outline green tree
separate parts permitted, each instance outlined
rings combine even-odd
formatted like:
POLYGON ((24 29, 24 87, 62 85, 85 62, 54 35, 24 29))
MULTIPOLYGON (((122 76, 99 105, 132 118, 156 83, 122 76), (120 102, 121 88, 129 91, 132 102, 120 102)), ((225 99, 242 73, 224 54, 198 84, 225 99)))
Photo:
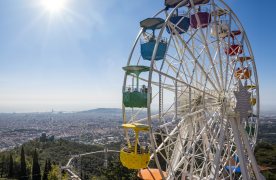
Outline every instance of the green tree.
POLYGON ((10 154, 9 163, 9 170, 8 177, 11 177, 9 178, 14 177, 14 163, 13 159, 12 154, 10 154))
POLYGON ((122 166, 121 162, 120 162, 118 157, 115 157, 113 161, 110 162, 107 169, 102 170, 102 175, 106 177, 107 179, 120 180, 134 180, 138 179, 137 175, 137 171, 135 170, 130 170, 123 166, 122 166))
POLYGON ((47 159, 45 162, 44 173, 43 174, 43 178, 41 179, 45 180, 48 180, 48 176, 50 171, 51 171, 51 163, 50 159, 47 159))
POLYGON ((46 160, 45 163, 43 175, 43 179, 42 177, 43 180, 48 180, 48 176, 49 172, 48 167, 48 160, 46 160))
POLYGON ((48 165, 47 163, 48 168, 47 166, 48 170, 49 173, 52 169, 52 166, 51 161, 52 160, 48 159, 48 165))
POLYGON ((59 173, 59 167, 55 165, 56 166, 53 166, 51 171, 49 172, 48 179, 53 180, 59 180, 59 175, 60 171, 59 173))
POLYGON ((28 176, 27 172, 26 163, 24 150, 24 146, 22 146, 21 151, 21 161, 20 165, 21 163, 20 170, 20 175, 19 179, 22 180, 28 180, 28 176))
POLYGON ((4 169, 4 164, 5 160, 4 162, 4 157, 2 154, 0 162, 0 177, 2 178, 3 177, 5 168, 4 169))
POLYGON ((33 155, 33 159, 32 174, 32 180, 41 180, 41 175, 39 162, 38 158, 38 154, 36 150, 35 150, 33 155))

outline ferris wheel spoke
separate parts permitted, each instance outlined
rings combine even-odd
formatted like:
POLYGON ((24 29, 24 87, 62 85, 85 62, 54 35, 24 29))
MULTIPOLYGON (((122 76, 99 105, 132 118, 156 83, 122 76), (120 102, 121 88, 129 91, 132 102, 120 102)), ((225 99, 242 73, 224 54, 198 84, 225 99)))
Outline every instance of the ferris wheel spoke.
MULTIPOLYGON (((180 68, 177 69, 176 67, 172 65, 173 64, 169 62, 165 60, 165 61, 168 65, 169 69, 170 67, 176 75, 175 75, 177 79, 177 75, 182 81, 185 81, 182 77, 183 76, 179 76, 179 73, 184 74, 184 75, 186 79, 187 82, 188 81, 188 77, 187 77, 186 73, 180 71, 180 68)), ((190 77, 189 78, 190 80, 190 77)))
MULTIPOLYGON (((203 43, 205 47, 208 58, 213 67, 213 71, 219 87, 221 90, 221 85, 219 80, 217 72, 216 67, 212 58, 208 43, 207 42, 206 38, 203 32, 203 30, 204 29, 200 28, 199 29, 201 36, 202 41, 203 39, 203 43)), ((196 21, 199 22, 200 22, 200 20, 198 14, 195 14, 196 21)), ((196 12, 195 6, 192 6, 193 10, 196 12)), ((193 2, 192 3, 193 5, 193 2)))
MULTIPOLYGON (((206 129, 206 126, 203 127, 199 130, 198 131, 200 132, 197 136, 193 141, 191 145, 190 144, 190 148, 193 148, 194 149, 196 144, 202 139, 203 140, 202 138, 204 138, 203 135, 206 129)), ((175 170, 179 168, 184 161, 185 163, 185 159, 181 159, 177 165, 176 164, 176 168, 175 170)), ((213 123, 213 121, 211 121, 211 118, 208 122, 208 124, 213 123)), ((192 135, 189 136, 192 137, 192 135)), ((186 153, 188 153, 187 151, 186 153)), ((208 155, 210 155, 209 153, 208 155)))
MULTIPOLYGON (((194 65, 196 64, 191 60, 190 61, 190 56, 189 58, 186 54, 183 55, 187 58, 183 58, 182 61, 186 62, 185 63, 186 68, 184 71, 184 68, 183 71, 185 72, 185 70, 188 70, 189 70, 189 67, 187 65, 188 63, 187 62, 188 58, 193 66, 195 66, 193 69, 193 71, 195 71, 196 78, 194 79, 198 80, 195 82, 199 82, 198 79, 198 73, 196 68, 195 70, 195 67, 198 67, 194 65)), ((194 45, 190 45, 192 46, 190 47, 193 51, 194 55, 196 52, 197 57, 195 58, 199 59, 204 53, 202 52, 204 52, 204 48, 198 49, 198 50, 194 48, 194 45)), ((202 65, 202 66, 204 70, 204 61, 202 65)), ((186 43, 188 46, 188 41, 186 43)), ((203 75, 202 72, 201 75, 203 75)), ((192 43, 194 42, 193 40, 192 43)), ((189 74, 191 74, 190 72, 189 74)))
POLYGON ((210 78, 208 74, 203 67, 199 62, 192 52, 192 51, 183 39, 180 38, 178 34, 176 34, 182 43, 189 53, 192 58, 195 62, 195 66, 198 66, 199 68, 205 76, 216 91, 219 92, 218 88, 215 85, 215 84, 210 78))
POLYGON ((173 77, 169 75, 159 71, 160 70, 153 69, 153 71, 158 73, 161 74, 161 75, 171 79, 178 82, 183 84, 187 86, 192 88, 193 89, 203 93, 203 92, 208 95, 215 98, 215 96, 209 93, 205 92, 204 91, 197 88, 185 82, 178 79, 176 79, 173 77))
POLYGON ((230 78, 229 84, 227 85, 227 89, 225 90, 229 91, 233 80, 234 72, 235 74, 236 64, 238 63, 235 63, 234 68, 233 67, 232 72, 230 78))
MULTIPOLYGON (((175 73, 177 77, 178 74, 179 79, 180 77, 182 81, 185 81, 182 77, 181 75, 184 74, 186 81, 186 82, 190 84, 188 78, 192 80, 194 78, 190 76, 188 76, 186 75, 182 62, 180 65, 180 69, 178 66, 178 69, 171 63, 166 60, 164 61, 168 64, 168 68, 169 66, 175 73), (182 70, 181 68, 182 66, 182 70)), ((204 85, 197 80, 195 78, 195 81, 191 83, 196 85, 195 86, 196 88, 199 84, 200 87, 204 87, 204 85)))
MULTIPOLYGON (((225 82, 225 89, 227 88, 226 85, 227 87, 228 77, 228 73, 227 75, 228 71, 229 61, 230 57, 230 53, 227 54, 226 63, 226 67, 225 82)), ((228 32, 228 36, 227 40, 228 38, 227 47, 228 52, 230 48, 230 32, 228 32)), ((229 14, 229 22, 228 27, 231 27, 232 21, 231 11, 229 14)))
MULTIPOLYGON (((220 70, 220 74, 222 87, 224 87, 224 81, 223 68, 223 64, 221 50, 220 41, 218 32, 219 28, 217 22, 218 22, 217 18, 217 15, 218 14, 214 13, 215 25, 216 42, 216 44, 219 58, 220 70)), ((211 3, 212 8, 212 12, 215 12, 217 11, 217 7, 215 3, 214 2, 213 0, 211 3)))
POLYGON ((190 113, 189 113, 183 116, 181 121, 179 123, 167 136, 169 136, 166 138, 165 139, 162 144, 161 143, 157 149, 156 148, 157 153, 164 144, 165 143, 169 140, 169 138, 167 138, 173 136, 176 132, 178 127, 177 126, 179 126, 179 124, 183 123, 185 119, 189 118, 190 117, 203 112, 204 110, 205 109, 201 109, 194 112, 190 113))
MULTIPOLYGON (((183 117, 183 120, 178 123, 177 128, 176 130, 176 128, 171 132, 175 133, 177 132, 177 130, 185 124, 182 123, 186 122, 185 119, 189 119, 194 116, 198 114, 201 114, 206 111, 203 109, 201 109, 196 111, 192 113, 191 112, 189 116, 185 115, 187 116, 183 117)), ((202 117, 198 117, 198 119, 202 119, 203 120, 205 116, 200 116, 202 117)), ((208 124, 213 123, 211 120, 211 118, 208 122, 208 124)), ((205 130, 206 127, 202 127, 203 129, 201 130, 205 130)), ((170 134, 171 137, 173 134, 170 134)), ((203 132, 204 131, 200 132, 203 133, 203 132)), ((189 140, 192 141, 192 140, 193 139, 189 140)))
POLYGON ((183 55, 181 54, 185 54, 183 52, 183 47, 181 51, 181 48, 178 43, 178 42, 173 35, 171 35, 174 47, 175 47, 177 53, 178 59, 182 59, 183 57, 182 58, 183 55))

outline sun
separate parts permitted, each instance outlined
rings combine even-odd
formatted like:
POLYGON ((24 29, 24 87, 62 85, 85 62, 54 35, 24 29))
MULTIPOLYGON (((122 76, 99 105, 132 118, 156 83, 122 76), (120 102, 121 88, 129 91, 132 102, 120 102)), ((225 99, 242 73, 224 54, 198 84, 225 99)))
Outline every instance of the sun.
POLYGON ((66 0, 42 0, 42 6, 48 11, 52 13, 53 11, 54 13, 62 11, 65 7, 66 3, 66 0))

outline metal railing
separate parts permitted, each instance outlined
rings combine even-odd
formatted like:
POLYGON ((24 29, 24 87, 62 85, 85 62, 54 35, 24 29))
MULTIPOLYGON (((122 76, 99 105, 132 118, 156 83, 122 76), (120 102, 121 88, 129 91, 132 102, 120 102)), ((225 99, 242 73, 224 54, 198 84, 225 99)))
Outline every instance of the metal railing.
POLYGON ((148 88, 144 85, 138 87, 134 86, 127 86, 124 90, 124 92, 130 92, 130 93, 134 92, 147 93, 148 92, 148 88))

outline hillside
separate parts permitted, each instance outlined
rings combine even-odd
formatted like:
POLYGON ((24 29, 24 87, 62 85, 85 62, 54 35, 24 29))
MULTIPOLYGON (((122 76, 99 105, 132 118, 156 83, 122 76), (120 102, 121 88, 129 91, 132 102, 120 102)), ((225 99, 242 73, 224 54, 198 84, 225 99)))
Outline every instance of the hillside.
POLYGON ((255 151, 255 156, 258 163, 258 164, 264 168, 268 169, 268 171, 265 171, 264 174, 266 176, 267 180, 272 179, 270 180, 275 180, 276 178, 276 144, 270 144, 265 142, 261 142, 256 146, 255 151))
MULTIPOLYGON (((34 140, 23 144, 25 152, 27 168, 27 172, 30 180, 32 165, 32 158, 34 150, 36 149, 38 153, 39 157, 39 162, 42 175, 43 173, 46 160, 50 160, 53 167, 55 167, 57 172, 59 172, 59 166, 65 166, 68 161, 72 155, 80 154, 88 152, 103 150, 104 146, 88 145, 82 144, 61 139, 51 142, 47 142, 43 143, 38 140, 34 140)), ((109 160, 109 164, 107 169, 103 168, 104 158, 104 154, 98 154, 96 155, 91 155, 80 158, 76 158, 71 164, 74 168, 74 171, 81 175, 83 179, 91 179, 91 178, 104 180, 109 178, 107 177, 114 177, 114 179, 121 179, 121 177, 125 176, 125 179, 135 179, 136 175, 136 171, 131 171, 123 167, 122 166, 119 161, 118 154, 110 154, 108 158, 109 160)), ((8 151, 2 152, 0 154, 0 178, 9 179, 13 179, 11 178, 7 178, 9 171, 9 158, 11 154, 15 162, 13 162, 14 174, 13 178, 17 179, 19 178, 20 160, 20 153, 22 146, 20 146, 8 151)), ((112 144, 107 148, 119 149, 119 144, 112 144)), ((64 173, 63 176, 67 176, 64 173)))
MULTIPOLYGON (((43 143, 36 140, 31 141, 23 145, 25 151, 27 168, 27 172, 31 175, 32 163, 32 158, 34 150, 37 149, 39 157, 39 162, 42 175, 43 173, 46 159, 49 159, 56 171, 57 175, 60 171, 59 166, 64 166, 70 158, 72 154, 73 155, 89 152, 103 150, 104 146, 94 145, 87 145, 60 139, 52 142, 47 142, 43 143)), ((122 177, 126 177, 123 179, 136 179, 136 171, 131 171, 123 167, 119 161, 118 154, 109 154, 109 161, 107 169, 103 168, 104 160, 104 154, 99 154, 95 155, 91 155, 80 158, 73 160, 71 165, 73 166, 75 172, 81 176, 83 180, 94 179, 104 180, 109 179, 122 179, 122 177)), ((276 179, 275 166, 276 168, 276 146, 268 143, 259 143, 255 150, 255 154, 259 165, 263 167, 268 168, 269 171, 265 171, 264 174, 268 180, 271 179, 276 179)), ((12 178, 19 179, 20 160, 20 156, 21 146, 15 148, 11 150, 0 153, 0 178, 4 178, 7 179, 9 166, 9 156, 12 155, 14 160, 14 177, 12 178)), ((107 148, 118 150, 120 145, 121 144, 112 144, 107 148)), ((64 179, 66 179, 66 175, 64 172, 63 175, 64 179)))

